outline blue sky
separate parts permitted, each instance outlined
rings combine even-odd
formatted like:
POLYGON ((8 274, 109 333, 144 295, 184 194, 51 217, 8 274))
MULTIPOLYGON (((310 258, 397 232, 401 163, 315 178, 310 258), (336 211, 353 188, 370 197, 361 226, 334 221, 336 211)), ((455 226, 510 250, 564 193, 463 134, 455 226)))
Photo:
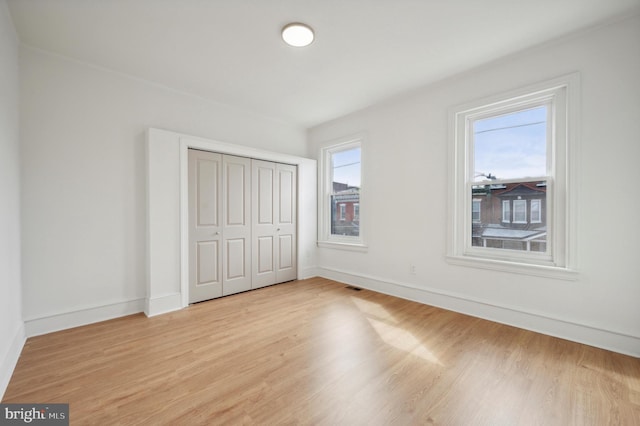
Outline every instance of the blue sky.
POLYGON ((350 185, 359 187, 361 183, 360 179, 361 174, 360 169, 361 148, 355 148, 348 150, 337 152, 332 155, 333 179, 334 182, 346 183, 350 185))
POLYGON ((500 179, 505 179, 540 176, 546 176, 546 124, 547 106, 541 106, 501 116, 474 121, 474 176, 476 181, 486 179, 479 174, 490 174, 500 179))

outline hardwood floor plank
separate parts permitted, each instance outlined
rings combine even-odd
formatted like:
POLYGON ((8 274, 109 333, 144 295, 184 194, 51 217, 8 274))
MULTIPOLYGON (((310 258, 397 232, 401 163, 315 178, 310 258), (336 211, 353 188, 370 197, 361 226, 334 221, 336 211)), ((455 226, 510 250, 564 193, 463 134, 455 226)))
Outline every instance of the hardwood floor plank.
POLYGON ((640 425, 640 359, 619 354, 364 290, 355 292, 334 281, 318 278, 278 285, 193 305, 186 309, 152 318, 139 314, 28 339, 2 402, 69 402, 71 424, 121 425, 240 424, 378 425, 429 424, 452 425, 640 425))

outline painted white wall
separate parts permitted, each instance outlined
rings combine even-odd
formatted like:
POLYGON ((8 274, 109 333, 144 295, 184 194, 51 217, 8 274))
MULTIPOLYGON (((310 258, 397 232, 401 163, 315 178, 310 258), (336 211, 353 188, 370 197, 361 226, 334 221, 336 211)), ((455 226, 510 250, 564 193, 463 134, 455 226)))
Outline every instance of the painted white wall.
POLYGON ((0 400, 1 400, 25 341, 24 326, 22 319, 20 245, 20 168, 19 145, 19 80, 18 39, 10 17, 6 2, 2 0, 0 4, 0 400))
POLYGON ((282 122, 178 92, 123 75, 23 46, 20 52, 21 92, 21 133, 23 177, 23 270, 24 316, 28 336, 143 310, 146 293, 146 164, 145 153, 146 129, 154 127, 295 155, 306 155, 307 148, 304 129, 282 122))
POLYGON ((640 228, 637 223, 640 204, 635 188, 640 179, 640 145, 638 138, 640 131, 640 17, 634 16, 523 52, 314 128, 309 131, 310 148, 317 153, 321 143, 359 132, 368 134, 363 146, 364 180, 368 206, 361 214, 366 230, 369 248, 367 254, 319 248, 318 265, 322 275, 423 302, 622 352, 640 356, 640 269, 639 254, 640 228), (448 109, 454 106, 570 73, 581 73, 581 119, 578 131, 579 164, 578 185, 578 280, 569 281, 472 268, 449 264, 445 260, 447 241, 447 151, 449 142, 448 109), (409 273, 409 264, 418 266, 415 276, 409 273))

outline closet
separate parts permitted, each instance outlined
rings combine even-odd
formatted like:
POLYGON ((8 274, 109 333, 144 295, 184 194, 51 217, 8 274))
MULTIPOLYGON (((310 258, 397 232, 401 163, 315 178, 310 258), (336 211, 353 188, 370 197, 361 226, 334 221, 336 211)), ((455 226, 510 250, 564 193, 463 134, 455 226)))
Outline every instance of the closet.
POLYGON ((189 244, 189 303, 210 299, 295 279, 297 275, 296 264, 296 217, 297 171, 296 166, 190 149, 188 162, 189 244))

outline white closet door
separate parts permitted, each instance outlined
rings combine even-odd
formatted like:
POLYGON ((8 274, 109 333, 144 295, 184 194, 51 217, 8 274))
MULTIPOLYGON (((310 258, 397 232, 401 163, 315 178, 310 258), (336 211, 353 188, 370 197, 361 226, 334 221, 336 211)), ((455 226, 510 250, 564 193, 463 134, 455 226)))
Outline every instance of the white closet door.
POLYGON ((251 289, 251 171, 251 160, 247 158, 223 155, 223 227, 222 231, 223 239, 222 245, 223 255, 223 295, 233 294, 251 289))
POLYGON ((213 153, 194 150, 189 150, 188 160, 189 164, 188 172, 189 178, 189 302, 191 303, 222 296, 222 243, 221 239, 222 225, 221 193, 222 187, 222 155, 213 153))
POLYGON ((257 288, 294 279, 297 277, 296 262, 296 167, 259 160, 252 160, 252 246, 253 280, 252 287, 257 288))
POLYGON ((296 200, 297 188, 297 170, 296 166, 277 163, 276 168, 276 181, 278 186, 276 191, 277 208, 276 225, 277 247, 276 280, 278 283, 296 279, 297 277, 297 245, 296 230, 297 204, 296 200))
POLYGON ((275 201, 276 179, 275 163, 253 159, 252 164, 252 229, 253 233, 252 240, 253 281, 252 287, 257 288, 276 283, 276 205, 275 201))

